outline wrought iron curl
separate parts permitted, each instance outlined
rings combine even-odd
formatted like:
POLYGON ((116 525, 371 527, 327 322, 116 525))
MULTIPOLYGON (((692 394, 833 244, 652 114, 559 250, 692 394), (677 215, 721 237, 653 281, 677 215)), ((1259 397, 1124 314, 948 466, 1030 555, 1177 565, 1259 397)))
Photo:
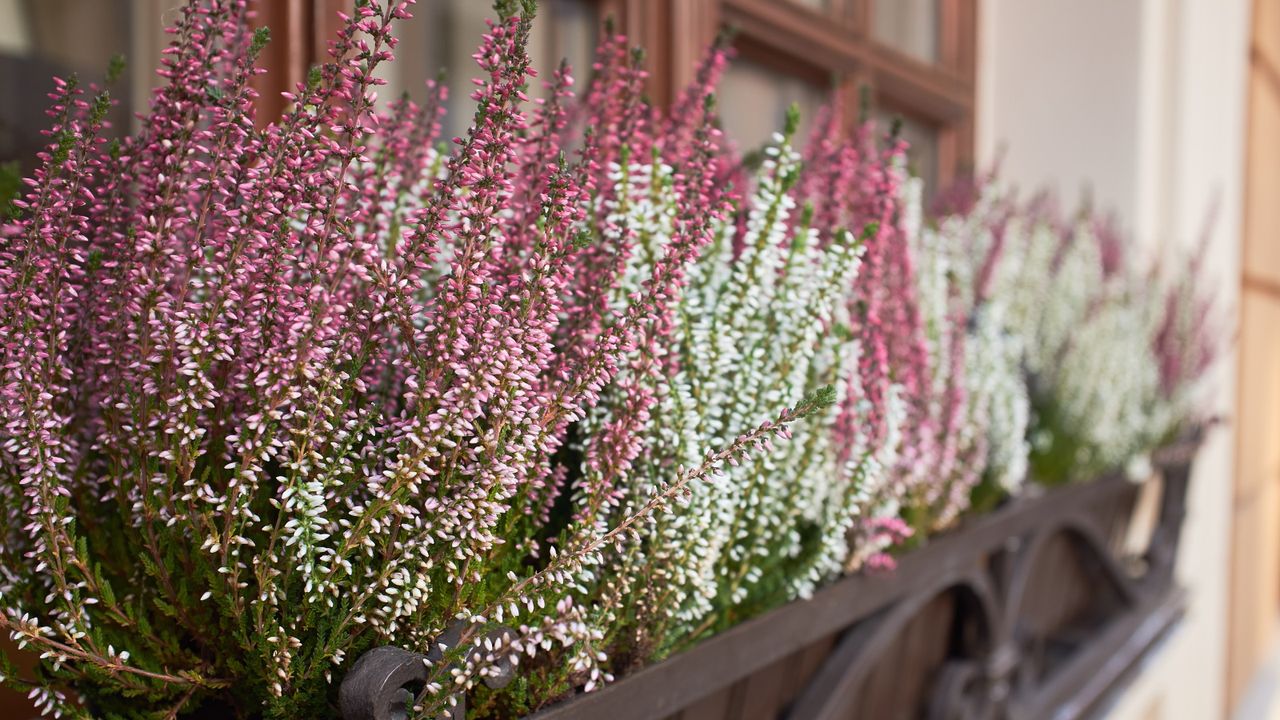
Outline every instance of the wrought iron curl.
MULTIPOLYGON (((460 642, 464 625, 458 622, 446 630, 424 655, 393 646, 376 647, 359 656, 343 680, 339 690, 339 708, 344 720, 408 720, 412 706, 429 677, 430 669, 444 660, 446 653, 460 642)), ((499 689, 509 684, 514 677, 514 667, 506 657, 497 658, 491 669, 483 675, 483 682, 490 688, 499 689)), ((479 663, 483 661, 485 641, 498 641, 515 636, 514 630, 500 626, 490 632, 469 651, 468 660, 479 663)), ((458 692, 453 695, 453 704, 449 711, 449 720, 464 720, 466 713, 465 693, 458 692)))

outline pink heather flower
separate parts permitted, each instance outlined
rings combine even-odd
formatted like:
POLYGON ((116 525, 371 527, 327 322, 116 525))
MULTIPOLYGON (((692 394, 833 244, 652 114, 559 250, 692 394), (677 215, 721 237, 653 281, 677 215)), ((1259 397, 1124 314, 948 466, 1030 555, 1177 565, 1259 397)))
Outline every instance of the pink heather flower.
MULTIPOLYGON (((358 0, 320 67, 289 93, 286 114, 262 127, 255 114, 254 59, 267 37, 250 29, 246 0, 196 0, 179 16, 159 74, 164 80, 136 134, 110 146, 98 138, 107 102, 61 81, 53 95, 51 141, 14 222, 0 228, 0 323, 5 336, 0 366, 0 468, 11 482, 0 487, 1 625, 22 642, 38 646, 84 699, 127 693, 155 711, 185 710, 209 695, 242 693, 274 716, 314 716, 308 703, 357 646, 392 641, 423 650, 459 615, 483 625, 494 616, 532 615, 529 626, 581 649, 593 647, 570 592, 588 573, 582 564, 549 565, 556 499, 571 491, 561 451, 572 430, 624 367, 631 378, 666 371, 663 353, 688 270, 729 210, 721 183, 721 139, 703 97, 714 77, 706 75, 679 119, 660 117, 641 100, 645 73, 622 37, 605 37, 595 78, 579 102, 568 66, 549 77, 550 96, 526 116, 531 4, 507 2, 478 49, 475 122, 446 155, 435 149, 445 88, 432 85, 424 107, 402 100, 377 109, 378 66, 392 60, 394 21, 408 16, 410 2, 358 0), (659 253, 634 256, 637 230, 610 217, 619 166, 656 160, 670 167, 676 230, 659 253), (529 565, 555 580, 550 604, 543 589, 520 592, 529 565), (640 292, 618 296, 623 272, 639 271, 640 292)), ((589 441, 602 480, 587 493, 608 504, 610 476, 638 451, 634 426, 654 403, 652 394, 621 379, 630 403, 612 431, 589 441)), ((685 476, 681 488, 785 432, 788 414, 723 448, 707 448, 707 465, 685 476)), ((617 538, 656 507, 605 533, 617 538)))
POLYGON ((904 222, 905 209, 901 201, 905 144, 892 138, 882 145, 869 124, 858 129, 852 140, 842 139, 844 123, 837 110, 825 109, 816 126, 806 154, 806 165, 796 188, 799 200, 812 206, 816 227, 869 228, 859 281, 850 294, 853 333, 860 346, 858 394, 853 395, 837 423, 837 431, 851 449, 857 433, 865 433, 874 448, 889 441, 890 396, 896 395, 905 403, 907 416, 901 429, 894 480, 881 501, 893 503, 922 492, 927 494, 928 475, 937 467, 952 465, 951 446, 946 442, 948 418, 939 417, 940 408, 957 405, 958 399, 933 398, 928 354, 916 290, 915 267, 904 222), (859 408, 866 408, 868 427, 858 427, 859 408))
POLYGON ((1187 430, 1184 425, 1208 422, 1196 396, 1199 384, 1221 352, 1220 320, 1217 316, 1215 297, 1206 290, 1202 281, 1213 218, 1210 213, 1198 247, 1177 268, 1157 268, 1156 279, 1165 286, 1163 301, 1154 300, 1157 323, 1151 344, 1159 372, 1159 386, 1162 400, 1174 407, 1171 426, 1164 431, 1170 434, 1187 430))

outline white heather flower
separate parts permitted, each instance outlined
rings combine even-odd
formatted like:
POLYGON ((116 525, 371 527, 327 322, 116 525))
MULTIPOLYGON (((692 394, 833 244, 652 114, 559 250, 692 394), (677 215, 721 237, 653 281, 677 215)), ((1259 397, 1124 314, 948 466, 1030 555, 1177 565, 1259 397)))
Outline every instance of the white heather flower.
POLYGON ((1021 337, 1007 331, 1005 298, 999 294, 979 301, 976 284, 994 240, 990 226, 991 203, 982 201, 971 215, 945 218, 936 227, 926 226, 921 216, 922 186, 917 178, 905 183, 905 226, 915 256, 919 303, 925 330, 932 386, 931 396, 937 402, 948 396, 949 388, 959 386, 964 405, 954 434, 957 462, 954 467, 931 469, 947 475, 936 480, 939 496, 934 498, 932 523, 941 526, 951 523, 967 506, 971 489, 983 475, 1012 493, 1025 478, 1028 446, 1025 439, 1030 410, 1022 369, 1024 349, 1021 337), (963 364, 957 368, 952 361, 955 352, 962 352, 963 364), (965 323, 963 336, 956 333, 957 323, 965 323))
MULTIPOLYGON (((886 463, 878 448, 861 447, 842 465, 832 431, 836 413, 856 381, 857 347, 837 326, 848 327, 847 298, 857 276, 861 252, 852 235, 843 233, 825 249, 797 211, 788 190, 800 158, 780 135, 766 152, 748 208, 744 233, 736 239, 733 224, 721 223, 712 243, 693 266, 671 328, 671 370, 629 380, 651 386, 656 401, 647 418, 640 456, 626 469, 616 513, 620 518, 633 513, 671 480, 673 468, 697 466, 707 447, 722 446, 823 386, 834 386, 838 403, 791 427, 792 437, 763 454, 723 468, 721 479, 695 488, 684 501, 655 516, 640 539, 607 558, 599 622, 639 621, 632 632, 660 634, 653 641, 669 647, 694 638, 736 606, 772 603, 807 594, 841 570, 848 556, 848 533, 886 463)), ((617 170, 612 221, 635 232, 635 251, 619 296, 638 291, 643 268, 673 235, 674 204, 668 166, 639 165, 617 170)), ((588 444, 626 412, 621 394, 613 401, 608 396, 586 421, 588 444)))

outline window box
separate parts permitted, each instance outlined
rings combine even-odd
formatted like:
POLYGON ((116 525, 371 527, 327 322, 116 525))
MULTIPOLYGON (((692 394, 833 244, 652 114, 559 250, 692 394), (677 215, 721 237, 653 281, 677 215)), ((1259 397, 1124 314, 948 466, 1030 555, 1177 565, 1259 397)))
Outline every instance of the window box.
MULTIPOLYGON (((894 572, 865 572, 845 578, 813 595, 744 623, 692 649, 595 692, 574 697, 536 714, 532 720, 691 720, 883 718, 1078 718, 1097 709, 1182 616, 1186 598, 1173 576, 1191 466, 1199 444, 1198 435, 1157 452, 1153 477, 1137 483, 1119 474, 1024 495, 902 556, 894 572), (1150 531, 1143 532, 1144 509, 1151 510, 1150 531)), ((396 651, 361 663, 345 678, 343 692, 347 720, 396 718, 395 702, 422 663, 416 655, 396 651)))

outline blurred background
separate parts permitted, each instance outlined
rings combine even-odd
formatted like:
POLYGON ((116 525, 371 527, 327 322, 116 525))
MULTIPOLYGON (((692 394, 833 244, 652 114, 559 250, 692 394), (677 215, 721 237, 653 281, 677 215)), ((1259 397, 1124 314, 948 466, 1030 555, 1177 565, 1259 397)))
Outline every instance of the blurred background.
MULTIPOLYGON (((1230 421, 1212 436, 1197 466, 1179 573, 1190 594, 1188 615, 1110 711, 1110 717, 1141 720, 1279 719, 1280 613, 1280 0, 543 0, 531 44, 535 65, 547 75, 563 56, 585 77, 600 25, 607 16, 648 53, 651 100, 665 104, 689 81, 703 49, 725 28, 733 28, 737 58, 721 86, 720 107, 727 133, 745 149, 762 143, 796 102, 809 119, 829 97, 845 106, 847 117, 900 118, 913 171, 925 179, 930 194, 956 179, 998 166, 1000 179, 1028 196, 1043 187, 1055 190, 1067 208, 1086 201, 1117 214, 1129 237, 1154 258, 1208 236, 1211 275, 1234 326, 1223 333, 1233 344, 1213 379, 1217 410, 1230 421)), ((53 74, 100 78, 112 54, 125 54, 129 61, 113 120, 118 131, 127 131, 146 104, 167 26, 176 18, 181 0, 0 0, 0 162, 29 171, 41 142, 46 97, 53 74)), ((385 73, 387 96, 421 94, 424 81, 449 67, 453 90, 446 134, 456 134, 469 115, 470 56, 491 13, 488 0, 419 0, 415 18, 400 25, 399 62, 385 73)), ((267 119, 283 105, 278 93, 303 78, 336 29, 336 14, 348 0, 256 0, 259 22, 271 26, 273 39, 263 56, 262 117, 267 119)))

